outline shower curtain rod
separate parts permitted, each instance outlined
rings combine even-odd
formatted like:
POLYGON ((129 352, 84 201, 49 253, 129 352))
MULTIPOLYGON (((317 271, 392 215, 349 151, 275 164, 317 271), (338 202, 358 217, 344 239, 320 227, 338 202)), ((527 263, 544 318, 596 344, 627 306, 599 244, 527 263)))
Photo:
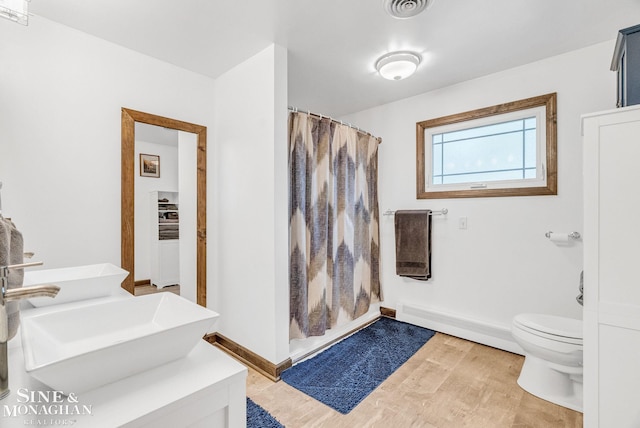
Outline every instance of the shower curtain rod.
POLYGON ((315 113, 311 112, 308 110, 301 110, 295 107, 288 106, 288 110, 292 112, 296 112, 305 113, 310 116, 314 116, 320 118, 320 119, 325 118, 329 119, 332 121, 340 123, 342 125, 346 125, 354 129, 359 132, 363 133, 372 137, 378 141, 379 145, 382 141, 381 137, 377 137, 370 133, 350 123, 344 122, 340 120, 335 119, 329 116, 315 113))

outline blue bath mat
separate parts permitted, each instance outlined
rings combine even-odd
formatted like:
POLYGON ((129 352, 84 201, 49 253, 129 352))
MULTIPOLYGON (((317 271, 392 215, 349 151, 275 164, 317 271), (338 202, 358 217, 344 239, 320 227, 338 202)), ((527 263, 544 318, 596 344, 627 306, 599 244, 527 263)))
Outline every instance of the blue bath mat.
POLYGON ((263 408, 254 402, 247 396, 247 428, 284 428, 284 426, 277 421, 274 417, 263 408))
POLYGON ((374 323, 308 360, 302 362, 283 372, 281 378, 288 384, 343 414, 348 413, 399 367, 403 364, 434 335, 434 331, 386 318, 381 318, 374 323))

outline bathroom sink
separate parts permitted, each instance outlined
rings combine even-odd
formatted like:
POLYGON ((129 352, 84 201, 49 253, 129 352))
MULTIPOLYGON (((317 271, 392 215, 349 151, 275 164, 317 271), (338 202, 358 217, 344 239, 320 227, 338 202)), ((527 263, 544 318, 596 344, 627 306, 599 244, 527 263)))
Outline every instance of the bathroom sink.
POLYGON ((218 314, 172 293, 165 292, 107 302, 91 301, 84 306, 50 312, 34 310, 23 312, 21 326, 25 368, 28 373, 54 390, 77 394, 124 378, 186 356, 196 345, 215 323, 218 314))
POLYGON ((24 278, 24 286, 44 284, 53 284, 61 287, 58 295, 53 299, 45 297, 37 297, 28 299, 30 303, 36 307, 54 305, 93 298, 107 297, 119 291, 122 282, 129 272, 109 263, 97 264, 54 269, 31 271, 25 271, 24 278))

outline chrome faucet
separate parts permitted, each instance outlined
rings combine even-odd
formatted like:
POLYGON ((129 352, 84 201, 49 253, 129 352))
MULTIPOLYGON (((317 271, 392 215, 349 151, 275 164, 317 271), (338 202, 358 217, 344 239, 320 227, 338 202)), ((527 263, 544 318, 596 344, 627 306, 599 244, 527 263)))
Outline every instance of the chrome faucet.
POLYGON ((6 303, 27 298, 44 296, 55 297, 60 289, 57 285, 38 285, 36 286, 8 289, 8 277, 10 269, 20 269, 33 266, 41 265, 42 261, 30 263, 20 264, 0 267, 0 367, 0 401, 9 395, 8 370, 8 349, 9 333, 8 316, 6 303))

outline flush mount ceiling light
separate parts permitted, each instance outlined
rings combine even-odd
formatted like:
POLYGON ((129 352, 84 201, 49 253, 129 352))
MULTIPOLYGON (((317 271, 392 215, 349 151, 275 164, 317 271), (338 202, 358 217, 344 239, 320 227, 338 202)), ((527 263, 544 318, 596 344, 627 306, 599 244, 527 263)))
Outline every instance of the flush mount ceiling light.
POLYGON ((383 5, 386 11, 395 18, 402 19, 410 18, 419 14, 431 6, 434 0, 383 0, 383 5))
POLYGON ((416 70, 421 60, 419 55, 415 53, 406 51, 400 51, 398 52, 392 52, 382 56, 377 61, 375 65, 376 69, 381 76, 389 80, 402 80, 412 75, 416 70))
POLYGON ((0 17, 5 18, 23 25, 28 25, 28 0, 0 0, 0 17))

